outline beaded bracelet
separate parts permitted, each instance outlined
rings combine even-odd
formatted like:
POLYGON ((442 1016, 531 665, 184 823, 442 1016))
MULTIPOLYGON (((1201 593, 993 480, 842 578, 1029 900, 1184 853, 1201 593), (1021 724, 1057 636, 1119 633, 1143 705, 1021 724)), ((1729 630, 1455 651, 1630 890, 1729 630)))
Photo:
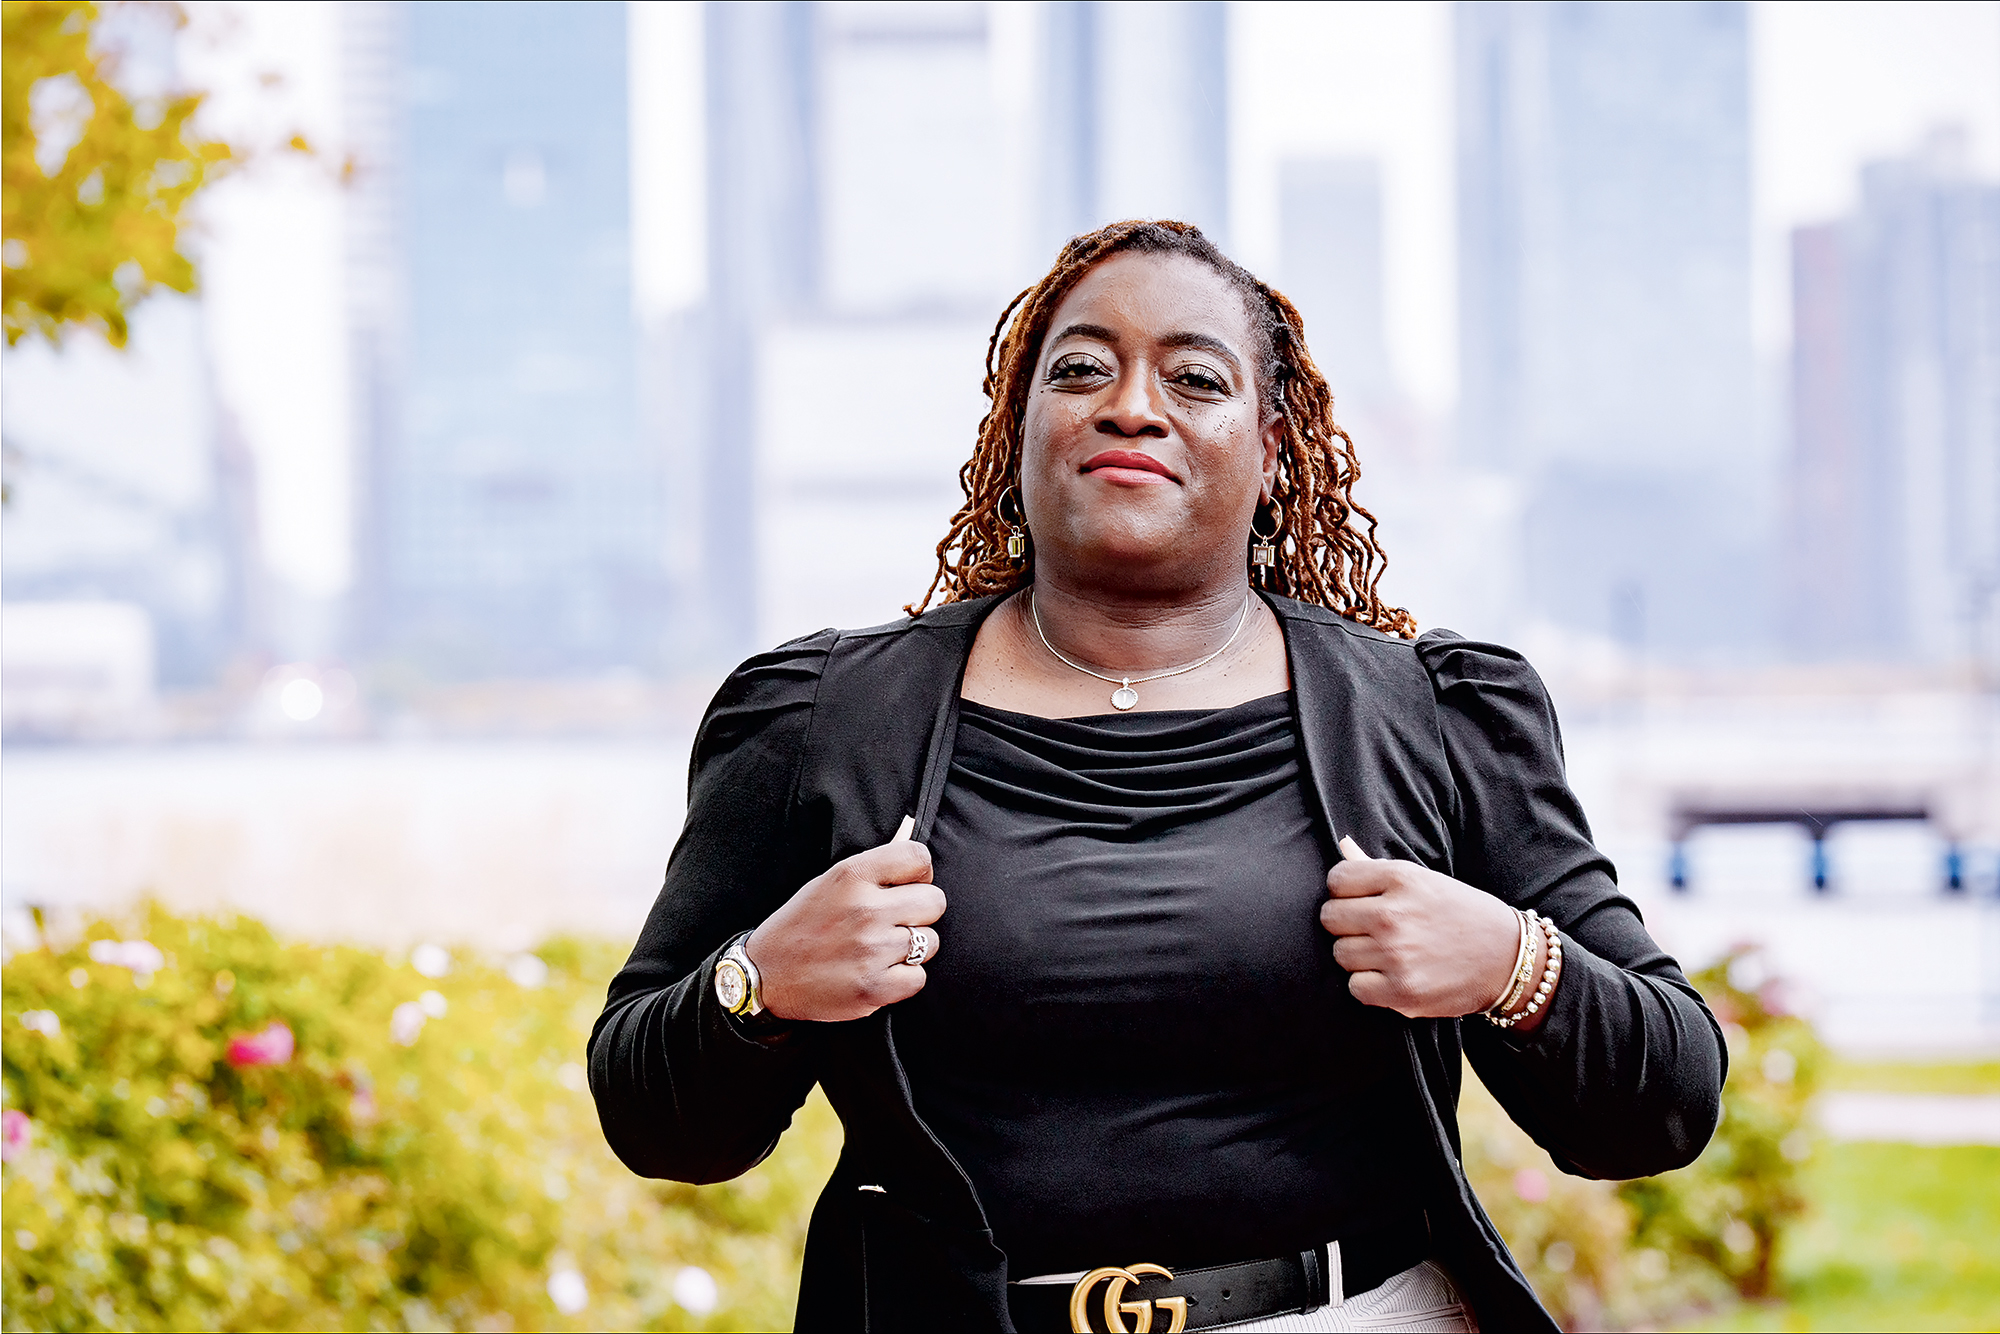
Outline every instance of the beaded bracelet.
POLYGON ((1516 1014, 1488 1012, 1485 1017, 1497 1027, 1511 1028, 1539 1011, 1549 1001, 1561 972, 1562 964, 1562 944, 1553 920, 1539 915, 1530 910, 1524 916, 1543 932, 1547 946, 1547 957, 1542 975, 1534 996, 1523 1010, 1516 1014))

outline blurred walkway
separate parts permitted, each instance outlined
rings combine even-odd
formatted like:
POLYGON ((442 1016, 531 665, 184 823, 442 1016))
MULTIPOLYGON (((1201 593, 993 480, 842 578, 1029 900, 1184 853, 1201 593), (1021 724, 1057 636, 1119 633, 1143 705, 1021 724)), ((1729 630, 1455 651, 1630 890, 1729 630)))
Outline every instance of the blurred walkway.
POLYGON ((1 775, 5 905, 11 922, 24 907, 110 908, 150 893, 180 910, 232 909, 252 913, 288 934, 404 947, 426 940, 513 951, 565 930, 629 941, 645 917, 680 826, 688 754, 684 738, 641 741, 525 741, 9 748, 1 775))
POLYGON ((1759 892, 1672 894, 1659 890, 1632 889, 1657 940, 1691 969, 1703 966, 1738 944, 1760 944, 1766 951, 1753 973, 1733 980, 1754 990, 1776 981, 1771 1000, 1812 1020, 1836 1050, 1898 1060, 1980 1054, 2000 1050, 2000 901, 1986 894, 1949 896, 1936 892, 1892 892, 1864 886, 1822 897, 1798 886, 1787 886, 1759 892), (1883 961, 1921 960, 1921 966, 1883 966, 1883 961))
POLYGON ((1971 1144, 2000 1145, 2000 1095, 1911 1094, 1870 1092, 1837 1092, 1820 1095, 1815 1106, 1821 1125, 1831 1137, 1840 1140, 1887 1141, 1930 1146, 1971 1144))

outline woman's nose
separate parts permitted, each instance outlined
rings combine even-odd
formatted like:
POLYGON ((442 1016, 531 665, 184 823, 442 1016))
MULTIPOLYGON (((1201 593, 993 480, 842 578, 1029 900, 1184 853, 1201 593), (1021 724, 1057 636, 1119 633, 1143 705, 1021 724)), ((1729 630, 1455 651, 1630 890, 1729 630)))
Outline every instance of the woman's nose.
POLYGON ((1128 437, 1167 437, 1169 425, 1151 375, 1131 373, 1119 378, 1098 414, 1097 429, 1100 433, 1128 437))

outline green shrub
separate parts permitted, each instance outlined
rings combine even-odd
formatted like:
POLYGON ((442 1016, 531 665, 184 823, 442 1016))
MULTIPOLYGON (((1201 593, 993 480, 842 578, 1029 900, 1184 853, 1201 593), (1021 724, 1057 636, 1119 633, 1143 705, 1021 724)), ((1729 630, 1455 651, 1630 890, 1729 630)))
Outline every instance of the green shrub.
POLYGON ((1622 1198, 1619 1183, 1576 1178, 1560 1172, 1546 1153, 1513 1124, 1468 1069, 1460 1116, 1465 1166, 1473 1186, 1545 1305, 1567 1329, 1624 1328, 1650 1325, 1670 1315, 1713 1307, 1731 1300, 1730 1286, 1701 1259, 1671 1247, 1637 1246, 1634 1237, 1635 1210, 1622 1198))
POLYGON ((1716 964, 1693 977, 1722 1024, 1730 1053, 1730 1070, 1724 1092, 1723 1121, 1708 1149, 1688 1171, 1628 1184, 1620 1192, 1637 1210, 1636 1242, 1695 1256, 1727 1278, 1743 1297, 1761 1298, 1773 1292, 1777 1254, 1785 1228, 1806 1209, 1800 1171, 1814 1149, 1806 1113, 1826 1062, 1825 1052, 1808 1022, 1791 1012, 1783 982, 1771 975, 1760 950, 1741 945, 1716 964))
POLYGON ((1768 976, 1759 950, 1743 946, 1692 979, 1723 1022, 1731 1059, 1721 1128, 1697 1162, 1679 1171, 1622 1184, 1568 1177, 1507 1118, 1468 1070, 1461 1116, 1468 1176, 1543 1300, 1567 1328, 1632 1327, 1768 1294, 1773 1282, 1774 1260, 1786 1227, 1804 1208, 1799 1173, 1813 1146, 1804 1117, 1825 1056, 1809 1025, 1786 1010, 1781 983, 1768 976))
POLYGON ((747 1177, 717 1188, 662 1187, 633 1178, 605 1149, 582 1075, 583 1045, 618 955, 604 946, 559 941, 511 967, 460 957, 439 977, 369 950, 284 943, 249 919, 184 920, 150 908, 129 922, 92 922, 73 945, 17 952, 4 966, 4 1097, 8 1127, 0 1292, 8 1329, 768 1328, 789 1322, 806 1213, 838 1147, 838 1127, 822 1102, 810 1106, 784 1152, 747 1177), (720 1301, 704 1312, 700 1283, 692 1268, 712 1277, 720 1301))
MULTIPOLYGON (((609 945, 551 941, 532 960, 453 957, 440 977, 373 950, 281 942, 250 919, 181 919, 151 907, 130 919, 89 922, 75 941, 16 952, 0 970, 7 1160, 1 1177, 0 1296, 7 1329, 764 1329, 790 1324, 808 1212, 840 1149, 840 1126, 817 1094, 771 1159, 736 1182, 699 1188, 635 1179, 605 1148, 582 1076, 583 1045, 619 956, 609 945), (704 1275, 718 1293, 713 1307, 699 1299, 704 1275)), ((1798 1170, 1810 1147, 1801 1119, 1823 1059, 1807 1025, 1786 1014, 1753 951, 1740 951, 1696 979, 1725 1023, 1733 1056, 1722 1130, 1696 1165, 1624 1186, 1565 1177, 1469 1077, 1462 1113, 1468 1174, 1544 1299, 1567 1326, 1629 1326, 1767 1291, 1783 1229, 1802 1207, 1798 1170)))

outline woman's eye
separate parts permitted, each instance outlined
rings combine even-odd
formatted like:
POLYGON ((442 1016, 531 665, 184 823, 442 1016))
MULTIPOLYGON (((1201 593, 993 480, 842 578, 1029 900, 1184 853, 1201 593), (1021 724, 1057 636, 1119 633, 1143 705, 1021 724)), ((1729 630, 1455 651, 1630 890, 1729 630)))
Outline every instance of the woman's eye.
POLYGON ((1074 380, 1108 374, 1103 368, 1089 358, 1074 357, 1060 359, 1051 367, 1048 377, 1051 382, 1074 380))
POLYGON ((1174 378, 1174 382, 1205 393, 1223 393, 1227 387, 1221 378, 1203 368, 1189 368, 1181 371, 1174 378))

